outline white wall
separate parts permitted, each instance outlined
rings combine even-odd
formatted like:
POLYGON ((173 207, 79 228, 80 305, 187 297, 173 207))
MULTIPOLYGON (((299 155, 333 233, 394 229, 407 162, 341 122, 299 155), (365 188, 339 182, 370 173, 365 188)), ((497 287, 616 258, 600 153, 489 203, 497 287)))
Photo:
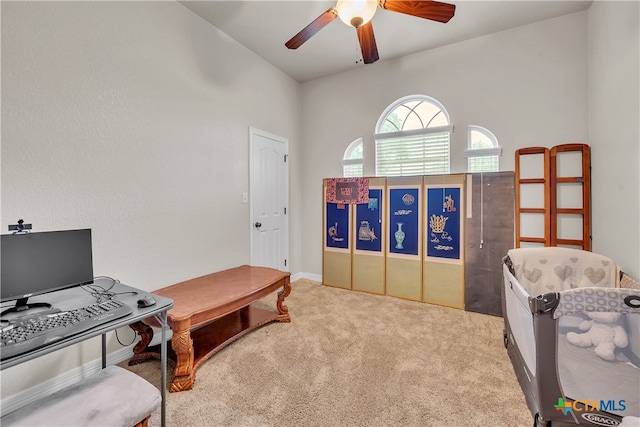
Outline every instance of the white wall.
POLYGON ((606 254, 616 260, 622 268, 636 278, 640 278, 640 124, 640 52, 639 39, 640 2, 601 2, 593 3, 588 11, 589 35, 589 141, 592 147, 593 239, 593 251, 606 254))
POLYGON ((463 152, 467 144, 467 126, 473 124, 488 127, 497 137, 502 147, 501 170, 514 170, 514 150, 522 147, 537 146, 551 146, 571 142, 588 142, 587 13, 581 12, 451 45, 391 61, 381 61, 357 70, 303 84, 303 177, 303 198, 305 229, 314 231, 305 235, 302 270, 317 274, 321 274, 322 248, 322 178, 341 176, 340 160, 347 145, 358 137, 363 137, 365 146, 365 174, 374 175, 374 126, 383 110, 396 99, 411 94, 425 94, 438 99, 448 110, 455 128, 452 138, 452 154, 451 173, 467 170, 463 152))
MULTIPOLYGON (((249 204, 242 204, 241 192, 248 192, 248 143, 250 126, 288 138, 291 158, 291 230, 299 229, 299 158, 299 84, 175 2, 2 2, 2 199, 0 228, 6 233, 7 225, 23 218, 34 225, 34 232, 85 227, 93 229, 95 275, 109 275, 126 283, 149 291, 189 278, 249 262, 249 204)), ((2 398, 100 356, 99 339, 89 343, 2 371, 2 398)), ((300 240, 291 239, 291 270, 300 270, 300 240)), ((128 343, 133 333, 127 329, 120 337, 128 343)), ((118 348, 111 337, 111 348, 118 348)))

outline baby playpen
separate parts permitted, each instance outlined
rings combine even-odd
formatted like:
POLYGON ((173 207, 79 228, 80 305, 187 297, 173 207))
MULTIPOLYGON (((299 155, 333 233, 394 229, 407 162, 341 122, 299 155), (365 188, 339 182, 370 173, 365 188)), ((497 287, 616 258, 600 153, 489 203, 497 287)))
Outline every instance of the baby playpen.
POLYGON ((536 427, 556 427, 581 425, 598 426, 616 426, 634 421, 631 425, 640 425, 640 406, 640 284, 621 271, 613 260, 591 252, 559 247, 511 249, 503 260, 503 284, 502 299, 504 323, 504 342, 536 427))

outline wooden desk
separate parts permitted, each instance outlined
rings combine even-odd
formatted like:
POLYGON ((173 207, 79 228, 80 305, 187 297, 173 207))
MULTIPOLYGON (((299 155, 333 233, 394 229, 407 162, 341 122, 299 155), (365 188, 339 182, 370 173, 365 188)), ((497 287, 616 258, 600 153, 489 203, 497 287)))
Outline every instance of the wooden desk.
MULTIPOLYGON (((169 391, 176 392, 192 389, 195 381, 195 373, 199 366, 223 348, 247 333, 273 321, 290 322, 290 317, 284 301, 291 291, 290 280, 290 273, 264 267, 243 266, 203 276, 154 291, 153 293, 174 300, 174 306, 168 313, 168 323, 173 332, 169 357, 176 362, 174 379, 169 391), (261 309, 250 304, 275 291, 281 287, 277 301, 277 312, 261 309)), ((134 349, 134 355, 128 364, 133 365, 152 357, 157 358, 157 346, 148 347, 153 337, 153 331, 150 326, 159 327, 155 318, 149 318, 130 326, 141 336, 141 340, 134 349)))

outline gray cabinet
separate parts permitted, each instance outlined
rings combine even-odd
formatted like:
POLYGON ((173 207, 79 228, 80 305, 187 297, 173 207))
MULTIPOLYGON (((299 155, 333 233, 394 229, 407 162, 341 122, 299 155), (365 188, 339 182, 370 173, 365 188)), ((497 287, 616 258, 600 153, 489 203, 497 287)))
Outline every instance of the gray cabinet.
POLYGON ((468 196, 467 201, 468 205, 465 229, 465 310, 498 316, 502 316, 501 299, 502 270, 501 260, 508 250, 514 247, 514 239, 515 181, 513 172, 498 172, 494 173, 474 174, 467 175, 468 196))

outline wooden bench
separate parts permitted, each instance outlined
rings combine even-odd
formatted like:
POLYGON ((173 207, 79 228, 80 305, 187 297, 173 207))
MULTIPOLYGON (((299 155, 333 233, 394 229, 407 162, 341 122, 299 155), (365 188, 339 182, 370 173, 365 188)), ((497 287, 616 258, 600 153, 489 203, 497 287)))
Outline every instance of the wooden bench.
MULTIPOLYGON (((154 291, 154 294, 173 299, 175 305, 168 312, 168 323, 173 332, 168 357, 176 363, 174 379, 169 391, 176 392, 192 389, 195 381, 195 374, 200 365, 223 348, 247 333, 273 321, 290 322, 290 317, 284 301, 291 291, 290 280, 290 273, 264 267, 254 267, 246 265, 189 280, 154 291), (282 287, 277 299, 277 312, 255 307, 252 303, 270 294, 282 287)), ((148 347, 154 335, 151 327, 161 327, 155 318, 149 318, 130 326, 141 336, 141 341, 134 347, 134 355, 128 365, 137 364, 152 357, 159 358, 158 346, 148 347)))
POLYGON ((157 388, 138 375, 117 366, 110 366, 86 378, 49 396, 40 399, 2 417, 0 422, 3 427, 48 426, 46 427, 63 426, 85 427, 90 426, 101 427, 108 426, 137 427, 147 427, 150 416, 161 404, 161 395, 157 388))

